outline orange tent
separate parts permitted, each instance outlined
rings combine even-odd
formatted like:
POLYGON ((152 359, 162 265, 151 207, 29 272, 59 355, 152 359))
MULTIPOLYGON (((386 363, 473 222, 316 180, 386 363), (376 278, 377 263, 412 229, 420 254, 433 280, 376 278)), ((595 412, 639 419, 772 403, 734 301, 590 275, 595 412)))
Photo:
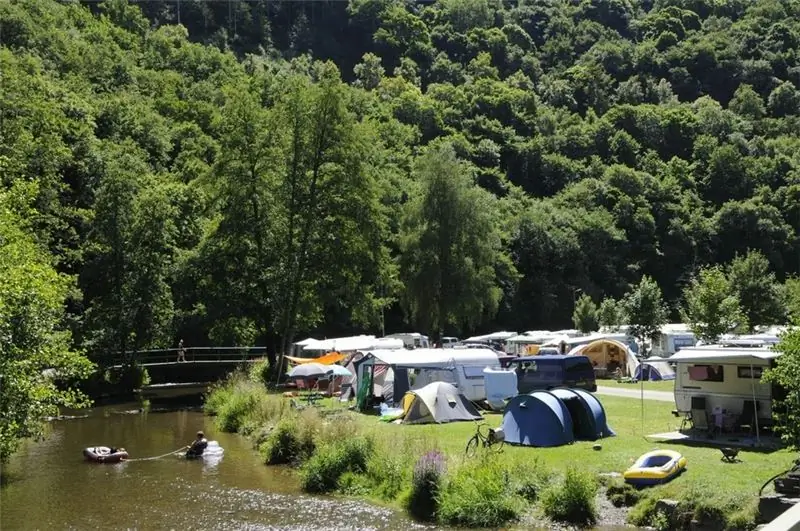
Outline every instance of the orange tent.
POLYGON ((346 358, 346 355, 338 352, 331 352, 317 358, 300 358, 288 356, 284 357, 294 364, 319 363, 325 365, 332 365, 346 358))

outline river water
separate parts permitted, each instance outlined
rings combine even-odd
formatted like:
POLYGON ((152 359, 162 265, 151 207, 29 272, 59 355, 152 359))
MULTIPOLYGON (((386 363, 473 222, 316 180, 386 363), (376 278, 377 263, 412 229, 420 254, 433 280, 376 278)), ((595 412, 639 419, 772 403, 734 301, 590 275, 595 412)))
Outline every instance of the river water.
POLYGON ((114 530, 118 529, 293 530, 341 529, 386 530, 424 529, 405 518, 402 513, 349 500, 301 495, 295 473, 286 468, 264 466, 245 437, 217 432, 211 420, 196 409, 134 412, 141 404, 129 403, 100 407, 72 414, 89 414, 87 418, 50 421, 48 437, 43 441, 26 443, 7 465, 4 484, 0 489, 0 530, 114 530), (199 429, 204 430, 208 439, 218 441, 224 450, 221 458, 186 460, 174 455, 154 460, 124 462, 116 465, 88 463, 81 454, 85 447, 101 445, 126 447, 131 458, 159 456, 190 443, 199 429))

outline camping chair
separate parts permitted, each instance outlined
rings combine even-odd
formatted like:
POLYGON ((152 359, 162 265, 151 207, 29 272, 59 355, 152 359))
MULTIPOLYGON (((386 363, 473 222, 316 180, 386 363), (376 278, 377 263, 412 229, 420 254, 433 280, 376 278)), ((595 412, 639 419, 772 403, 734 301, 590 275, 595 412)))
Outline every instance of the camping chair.
POLYGON ((710 428, 708 421, 708 416, 706 408, 706 398, 703 396, 695 396, 691 398, 691 411, 690 411, 693 429, 709 432, 710 428))
POLYGON ((720 449, 723 454, 721 460, 725 462, 731 463, 735 463, 740 461, 738 458, 739 448, 724 447, 720 449))
POLYGON ((736 426, 737 431, 747 431, 748 433, 752 433, 755 427, 758 409, 759 409, 759 402, 751 400, 744 400, 743 409, 736 426))

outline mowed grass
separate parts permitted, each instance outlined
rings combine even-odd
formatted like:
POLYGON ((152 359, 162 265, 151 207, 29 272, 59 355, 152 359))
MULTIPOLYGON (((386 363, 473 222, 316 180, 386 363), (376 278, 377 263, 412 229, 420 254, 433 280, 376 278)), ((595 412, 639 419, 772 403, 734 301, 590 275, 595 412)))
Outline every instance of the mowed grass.
MULTIPOLYGON (((570 466, 597 473, 623 472, 643 453, 657 449, 671 449, 681 452, 688 460, 687 471, 670 483, 650 489, 652 496, 680 499, 689 493, 707 500, 717 506, 733 508, 754 503, 761 485, 772 476, 790 467, 794 456, 784 449, 770 453, 742 450, 739 455, 740 463, 724 463, 719 448, 695 447, 681 444, 646 440, 643 436, 677 430, 680 421, 671 414, 671 405, 644 400, 644 422, 642 418, 642 404, 640 400, 620 397, 599 396, 608 416, 608 423, 617 436, 597 441, 602 447, 600 451, 592 449, 595 442, 582 441, 566 446, 551 448, 518 447, 506 445, 503 449, 503 459, 520 463, 535 460, 559 473, 564 473, 570 466)), ((460 422, 438 425, 403 425, 380 423, 375 416, 354 415, 361 426, 379 438, 389 438, 398 442, 398 448, 408 443, 417 448, 429 447, 444 452, 450 459, 463 460, 466 442, 475 433, 476 423, 460 422)), ((493 427, 502 424, 502 414, 489 413, 485 415, 486 423, 493 427)))
MULTIPOLYGON (((674 392, 674 380, 669 380, 667 381, 645 381, 643 386, 645 390, 670 392, 674 392)), ((642 387, 642 383, 622 383, 615 380, 597 380, 598 387, 608 387, 638 390, 642 387)))

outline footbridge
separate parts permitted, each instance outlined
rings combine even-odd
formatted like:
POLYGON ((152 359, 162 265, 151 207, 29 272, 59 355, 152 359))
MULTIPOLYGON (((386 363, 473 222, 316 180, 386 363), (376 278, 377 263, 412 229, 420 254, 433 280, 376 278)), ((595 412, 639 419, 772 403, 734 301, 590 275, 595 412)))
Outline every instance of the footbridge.
POLYGON ((112 363, 112 368, 120 368, 127 364, 134 363, 147 369, 152 384, 200 382, 212 382, 220 379, 240 366, 251 364, 266 357, 266 347, 188 347, 167 349, 146 350, 116 355, 112 363))

